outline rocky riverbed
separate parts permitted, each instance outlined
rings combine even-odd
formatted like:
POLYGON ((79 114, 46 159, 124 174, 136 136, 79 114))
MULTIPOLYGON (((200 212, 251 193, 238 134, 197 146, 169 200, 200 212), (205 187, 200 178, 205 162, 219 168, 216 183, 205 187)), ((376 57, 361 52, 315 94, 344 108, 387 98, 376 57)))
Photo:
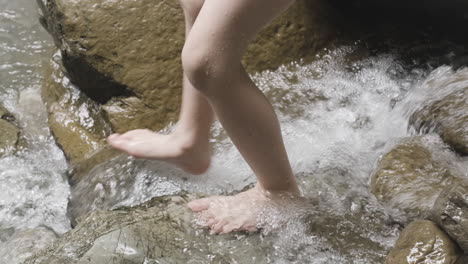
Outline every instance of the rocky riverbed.
MULTIPOLYGON (((271 100, 278 114, 292 164, 305 195, 304 199, 288 206, 266 208, 260 220, 264 230, 257 233, 214 236, 198 227, 186 206, 187 202, 199 196, 236 193, 252 185, 255 179, 217 122, 213 128, 213 165, 207 173, 194 177, 161 162, 134 159, 106 147, 105 138, 109 133, 144 127, 165 133, 171 130, 178 113, 181 74, 179 54, 183 41, 183 19, 177 1, 160 1, 39 0, 40 16, 35 15, 35 5, 25 0, 12 2, 0 1, 6 8, 0 12, 0 37, 6 40, 0 48, 0 76, 0 185, 6 191, 0 195, 0 263, 213 263, 457 263, 467 263, 468 245, 468 69, 464 67, 465 47, 457 34, 419 23, 400 25, 391 18, 371 25, 364 10, 379 10, 367 1, 343 3, 339 1, 297 1, 290 10, 262 32, 252 45, 244 61, 253 79, 271 100), (351 19, 343 11, 363 12, 359 18, 351 19), (39 24, 39 19, 53 38, 48 37, 39 24)), ((437 3, 431 3, 423 13, 413 13, 419 18, 436 17, 437 3)))

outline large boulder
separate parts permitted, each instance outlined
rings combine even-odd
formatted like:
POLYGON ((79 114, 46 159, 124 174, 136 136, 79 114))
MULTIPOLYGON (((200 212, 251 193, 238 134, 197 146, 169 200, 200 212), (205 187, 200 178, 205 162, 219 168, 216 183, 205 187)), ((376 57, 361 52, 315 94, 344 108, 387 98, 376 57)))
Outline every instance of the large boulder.
MULTIPOLYGON (((53 37, 62 55, 62 59, 66 74, 75 86, 86 95, 76 95, 89 98, 96 103, 90 103, 91 109, 95 104, 106 116, 106 120, 114 132, 123 132, 137 128, 146 128, 158 130, 177 119, 181 97, 181 87, 182 73, 180 55, 184 40, 184 25, 182 11, 177 0, 150 0, 134 1, 123 0, 115 1, 91 0, 74 1, 66 0, 38 0, 43 15, 41 20, 53 37)), ((287 62, 313 57, 324 44, 328 42, 332 33, 329 12, 325 1, 318 0, 314 1, 299 0, 270 26, 266 28, 249 48, 244 60, 249 72, 271 69, 287 62)), ((70 134, 76 134, 78 130, 89 130, 85 125, 74 122, 73 126, 51 127, 54 134, 65 133, 68 129, 70 134)), ((68 88, 56 85, 47 88, 49 93, 63 94, 68 88)), ((49 102, 49 113, 53 113, 52 102, 58 102, 59 98, 53 97, 44 99, 49 102)), ((87 153, 90 146, 85 138, 83 153, 87 153)))
POLYGON ((439 134, 443 140, 458 152, 463 155, 468 155, 468 69, 462 69, 455 72, 442 67, 440 74, 435 73, 433 76, 439 78, 435 80, 430 79, 423 87, 430 93, 429 98, 425 98, 424 103, 414 112, 410 118, 410 123, 420 132, 433 131, 439 134))
POLYGON ((433 222, 425 220, 419 220, 413 222, 402 231, 399 238, 396 243, 395 247, 391 251, 387 257, 385 264, 409 264, 426 263, 449 264, 455 264, 462 256, 461 252, 456 243, 433 222))
POLYGON ((460 173, 451 162, 456 157, 440 139, 437 135, 426 135, 404 139, 387 153, 379 160, 377 168, 371 178, 371 192, 382 202, 393 207, 404 211, 409 218, 415 218, 427 216, 440 192, 447 186, 458 181, 460 173))
POLYGON ((16 149, 19 139, 20 129, 14 124, 15 118, 10 112, 0 105, 0 157, 13 153, 16 149))
POLYGON ((451 237, 457 242, 468 256, 468 181, 464 182, 455 184, 444 189, 436 201, 433 210, 432 219, 442 227, 448 234, 451 237))

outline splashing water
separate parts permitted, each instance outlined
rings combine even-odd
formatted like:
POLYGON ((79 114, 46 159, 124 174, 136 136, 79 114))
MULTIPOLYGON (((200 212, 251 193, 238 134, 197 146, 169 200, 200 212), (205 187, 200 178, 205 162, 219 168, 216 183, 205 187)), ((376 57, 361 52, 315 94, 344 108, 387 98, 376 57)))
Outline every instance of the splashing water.
MULTIPOLYGON (((399 234, 399 226, 394 224, 392 212, 379 204, 369 192, 368 180, 379 157, 398 139, 416 133, 408 128, 408 116, 422 101, 410 104, 411 108, 399 104, 407 104, 406 98, 414 98, 411 92, 428 78, 429 70, 415 69, 408 71, 389 54, 352 61, 347 60, 354 51, 354 47, 344 47, 327 52, 310 65, 291 64, 253 76, 255 81, 271 100, 277 110, 290 159, 305 195, 319 201, 317 206, 298 206, 293 210, 278 210, 265 214, 263 221, 267 223, 284 222, 289 223, 278 232, 271 263, 301 263, 313 261, 313 263, 368 263, 372 261, 380 262, 399 234), (339 241, 354 241, 355 245, 344 245, 339 241)), ((190 176, 162 162, 137 160, 122 156, 106 164, 96 167, 74 190, 79 198, 86 191, 85 211, 112 208, 123 205, 136 205, 155 196, 178 194, 182 191, 212 194, 224 194, 239 191, 254 183, 255 178, 220 126, 216 124, 213 130, 213 142, 214 154, 212 168, 202 176, 190 176), (93 195, 88 190, 96 190, 93 195)))
MULTIPOLYGON (((278 113, 286 146, 293 167, 305 196, 318 202, 311 204, 299 204, 286 208, 273 208, 263 216, 262 221, 273 230, 275 225, 283 225, 279 232, 273 232, 274 240, 270 263, 373 263, 382 259, 397 237, 400 229, 393 224, 393 213, 379 204, 369 192, 368 180, 378 158, 399 138, 415 134, 414 130, 408 130, 408 118, 438 86, 457 78, 449 67, 434 69, 406 68, 390 54, 351 60, 356 47, 343 47, 326 51, 309 65, 293 64, 283 66, 276 70, 256 74, 253 79, 271 100, 278 113), (349 246, 341 241, 351 241, 349 246)), ((12 156, 0 159, 0 186, 3 190, 0 196, 0 263, 15 263, 24 258, 25 254, 12 256, 4 252, 15 250, 14 241, 21 241, 21 235, 39 227, 60 234, 71 228, 65 214, 69 189, 63 176, 67 166, 63 154, 55 145, 47 127, 45 110, 39 96, 41 78, 39 68, 41 61, 51 54, 51 41, 37 22, 33 5, 26 0, 7 1, 0 0, 2 7, 0 14, 0 78, 0 100, 19 120, 27 147, 12 156)), ((155 161, 136 160, 123 155, 93 169, 75 188, 76 196, 86 192, 83 203, 88 207, 83 210, 108 209, 123 205, 137 205, 155 196, 176 194, 182 191, 212 194, 226 194, 239 191, 254 183, 255 178, 218 123, 214 125, 212 145, 214 149, 213 166, 202 176, 190 176, 167 164, 155 161)), ((468 171, 467 161, 461 161, 460 166, 468 171)))
POLYGON ((38 22, 36 14, 36 6, 27 0, 17 0, 13 1, 0 1, 0 101, 18 120, 24 147, 11 156, 0 159, 0 238, 0 263, 7 263, 12 264, 19 263, 32 253, 31 250, 40 248, 53 240, 57 234, 62 234, 70 229, 70 223, 66 216, 66 209, 69 192, 69 187, 63 176, 67 166, 63 154, 55 144, 48 128, 45 108, 40 97, 41 67, 42 62, 50 53, 52 46, 50 38, 38 22))

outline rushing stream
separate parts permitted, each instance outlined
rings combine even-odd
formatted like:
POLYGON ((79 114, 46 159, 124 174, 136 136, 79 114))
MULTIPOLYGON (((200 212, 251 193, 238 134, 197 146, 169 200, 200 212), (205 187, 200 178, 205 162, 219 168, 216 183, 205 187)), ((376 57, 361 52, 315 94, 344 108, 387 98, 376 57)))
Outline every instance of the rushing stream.
MULTIPOLYGON (((454 74, 449 67, 432 69, 403 66, 391 53, 360 59, 348 59, 355 51, 356 47, 342 47, 334 50, 326 51, 312 63, 304 66, 293 64, 255 75, 254 79, 272 100, 281 121, 286 146, 293 166, 305 195, 324 202, 318 212, 337 216, 358 215, 364 217, 369 225, 367 229, 359 230, 360 234, 379 244, 381 249, 363 249, 351 258, 332 251, 323 252, 324 239, 305 234, 301 226, 291 224, 277 235, 272 263, 361 263, 366 263, 369 255, 383 254, 392 246, 399 233, 398 225, 389 223, 384 229, 373 230, 372 222, 399 218, 392 210, 379 205, 369 191, 369 177, 379 156, 400 138, 414 134, 408 127, 408 116, 430 91, 425 80, 454 74)), ((26 146, 14 155, 0 159, 0 264, 20 263, 30 252, 17 251, 19 238, 25 230, 44 228, 59 235, 71 229, 70 222, 66 216, 69 188, 66 178, 67 163, 60 149, 56 146, 47 126, 47 114, 40 98, 41 64, 53 54, 52 40, 38 22, 35 3, 31 0, 0 0, 0 102, 18 118, 26 146)), ((256 180, 243 160, 227 138, 218 123, 213 129, 214 158, 212 167, 204 176, 190 176, 163 163, 137 160, 125 157, 117 158, 108 165, 92 171, 87 182, 95 192, 82 197, 91 209, 102 208, 107 209, 122 205, 136 205, 155 196, 176 194, 181 191, 222 194, 241 190, 256 180), (102 187, 96 178, 108 180, 111 190, 102 187)), ((51 240, 44 239, 35 242, 38 248, 51 240)), ((468 166, 460 162, 466 172, 468 166)))

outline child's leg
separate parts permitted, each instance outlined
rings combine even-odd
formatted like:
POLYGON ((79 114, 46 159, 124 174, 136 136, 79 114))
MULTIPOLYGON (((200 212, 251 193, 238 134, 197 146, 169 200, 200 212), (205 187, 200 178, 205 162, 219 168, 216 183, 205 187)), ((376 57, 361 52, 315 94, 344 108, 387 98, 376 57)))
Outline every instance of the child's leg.
POLYGON ((235 230, 254 230, 259 212, 267 202, 264 191, 270 192, 272 196, 284 192, 298 194, 298 188, 284 146, 278 120, 270 103, 252 81, 241 65, 240 61, 248 43, 260 29, 287 8, 294 0, 206 0, 185 44, 182 56, 183 64, 187 77, 194 86, 207 97, 220 121, 236 146, 257 176, 259 184, 252 190, 230 197, 212 197, 190 202, 189 207, 196 212, 201 212, 206 224, 216 233, 226 233, 235 230))
MULTIPOLYGON (((183 87, 183 94, 181 112, 175 131, 169 135, 162 135, 146 130, 141 129, 130 131, 122 135, 115 134, 110 136, 108 139, 109 144, 116 148, 136 157, 169 161, 189 172, 195 174, 203 173, 209 166, 211 153, 209 145, 210 128, 213 120, 213 112, 205 97, 197 90, 195 90, 184 74, 183 87)), ((194 22, 203 4, 203 0, 181 0, 181 5, 184 11, 186 26, 186 36, 187 38, 194 22)))

